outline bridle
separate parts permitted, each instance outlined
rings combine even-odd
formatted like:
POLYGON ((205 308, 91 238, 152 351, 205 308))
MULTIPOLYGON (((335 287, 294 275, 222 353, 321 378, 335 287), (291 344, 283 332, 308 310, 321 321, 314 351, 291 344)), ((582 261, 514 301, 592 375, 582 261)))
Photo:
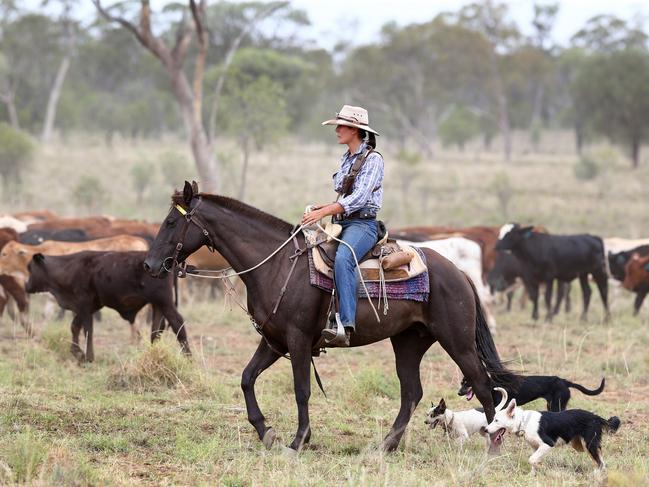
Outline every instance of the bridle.
POLYGON ((171 272, 175 266, 178 270, 178 277, 184 277, 186 274, 186 262, 180 263, 178 259, 180 253, 183 248, 185 238, 191 224, 196 225, 201 231, 208 241, 208 249, 214 253, 214 242, 204 222, 195 214, 202 203, 202 197, 199 197, 196 205, 188 211, 178 204, 173 204, 170 210, 170 214, 175 209, 183 216, 185 221, 173 254, 165 258, 162 263, 162 268, 167 272, 171 272))

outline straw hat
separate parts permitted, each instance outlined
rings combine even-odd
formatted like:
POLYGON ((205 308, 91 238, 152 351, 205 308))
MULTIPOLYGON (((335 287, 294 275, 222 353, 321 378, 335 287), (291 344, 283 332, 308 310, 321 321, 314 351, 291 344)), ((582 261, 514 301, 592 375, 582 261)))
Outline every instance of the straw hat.
POLYGON ((361 107, 352 106, 348 105, 344 105, 340 111, 336 114, 336 118, 322 122, 322 125, 343 125, 357 128, 379 135, 376 131, 369 126, 369 119, 367 110, 361 107))

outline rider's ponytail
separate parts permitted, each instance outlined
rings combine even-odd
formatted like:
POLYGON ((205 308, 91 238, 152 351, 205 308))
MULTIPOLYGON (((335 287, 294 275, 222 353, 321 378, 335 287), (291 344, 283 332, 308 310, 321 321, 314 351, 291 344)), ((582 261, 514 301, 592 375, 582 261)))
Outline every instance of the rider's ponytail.
POLYGON ((358 134, 362 141, 363 141, 369 146, 373 149, 376 149, 377 142, 376 141, 376 137, 374 133, 362 129, 358 129, 358 134))

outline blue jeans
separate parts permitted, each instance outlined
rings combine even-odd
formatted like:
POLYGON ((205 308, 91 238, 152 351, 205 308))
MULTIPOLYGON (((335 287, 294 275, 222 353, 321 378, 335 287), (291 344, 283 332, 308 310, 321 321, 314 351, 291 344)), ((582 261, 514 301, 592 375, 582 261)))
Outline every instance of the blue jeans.
MULTIPOLYGON (((357 302, 358 274, 355 261, 351 251, 347 246, 341 243, 337 250, 334 268, 334 278, 339 300, 339 311, 342 324, 346 327, 355 328, 355 321, 357 302)), ((370 219, 351 219, 340 222, 343 228, 340 239, 349 244, 354 250, 357 259, 360 259, 373 248, 377 241, 377 221, 370 219)))

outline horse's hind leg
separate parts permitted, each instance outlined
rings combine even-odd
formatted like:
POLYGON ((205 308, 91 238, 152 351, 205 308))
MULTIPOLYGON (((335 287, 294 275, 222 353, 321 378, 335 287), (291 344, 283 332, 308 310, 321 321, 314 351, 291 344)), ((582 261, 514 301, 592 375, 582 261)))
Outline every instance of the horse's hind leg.
POLYGON ((400 383, 401 395, 401 404, 399 412, 390 431, 384 439, 381 445, 383 451, 394 451, 398 446, 413 413, 423 394, 420 377, 420 365, 422 358, 425 353, 435 341, 432 337, 428 336, 423 337, 415 330, 411 328, 391 338, 396 361, 396 369, 400 383))
POLYGON ((266 341, 262 338, 256 351, 243 372, 241 382, 241 386, 244 396, 249 421, 256 430, 259 437, 267 448, 271 447, 275 439, 275 434, 273 429, 265 425, 265 418, 258 405, 254 389, 255 382, 258 376, 266 369, 276 362, 280 355, 273 351, 268 345, 266 341))

